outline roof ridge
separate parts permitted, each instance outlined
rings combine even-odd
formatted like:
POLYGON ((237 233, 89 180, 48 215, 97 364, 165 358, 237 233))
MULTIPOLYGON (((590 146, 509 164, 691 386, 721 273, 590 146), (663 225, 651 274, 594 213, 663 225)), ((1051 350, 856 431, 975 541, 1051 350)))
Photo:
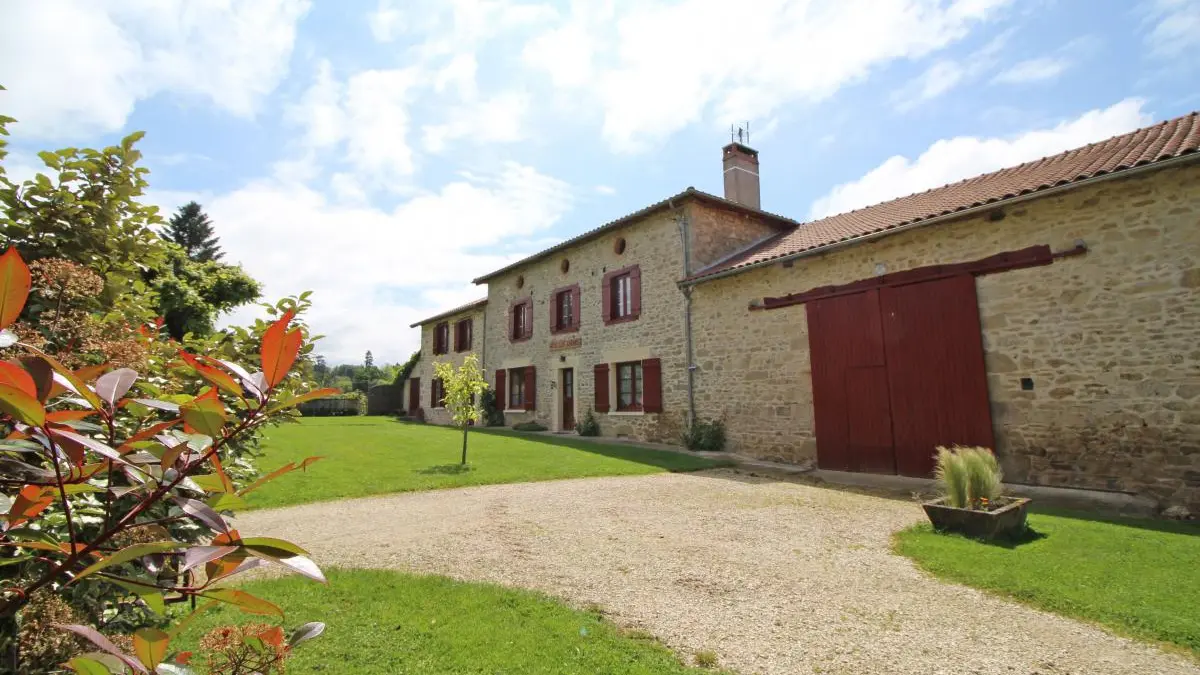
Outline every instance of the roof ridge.
POLYGON ((1067 150, 870 205, 800 223, 777 241, 768 239, 741 256, 736 256, 723 265, 713 265, 685 279, 689 281, 800 254, 811 250, 932 219, 1107 175, 1200 153, 1200 110, 1067 150))

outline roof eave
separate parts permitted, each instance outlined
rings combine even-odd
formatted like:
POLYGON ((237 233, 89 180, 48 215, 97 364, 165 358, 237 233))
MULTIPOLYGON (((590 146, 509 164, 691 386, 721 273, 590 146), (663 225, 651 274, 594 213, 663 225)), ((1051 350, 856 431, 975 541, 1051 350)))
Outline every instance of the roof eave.
POLYGON ((633 224, 663 210, 672 210, 686 199, 697 199, 762 217, 782 226, 791 227, 798 225, 798 221, 747 206, 689 187, 683 191, 649 206, 532 255, 492 272, 475 279, 471 282, 477 285, 523 266, 537 261, 578 244, 584 243, 611 231, 633 224))
POLYGON ((410 325, 410 328, 416 328, 432 322, 474 310, 487 304, 488 300, 486 297, 468 304, 460 306, 424 319, 410 325))
POLYGON ((874 232, 816 247, 732 268, 705 276, 698 276, 681 280, 678 286, 687 287, 731 276, 754 269, 813 256, 884 237, 915 228, 973 216, 1004 206, 1025 202, 1113 179, 1130 177, 1200 160, 1200 152, 1191 152, 1155 162, 1108 173, 1073 182, 996 201, 874 232))

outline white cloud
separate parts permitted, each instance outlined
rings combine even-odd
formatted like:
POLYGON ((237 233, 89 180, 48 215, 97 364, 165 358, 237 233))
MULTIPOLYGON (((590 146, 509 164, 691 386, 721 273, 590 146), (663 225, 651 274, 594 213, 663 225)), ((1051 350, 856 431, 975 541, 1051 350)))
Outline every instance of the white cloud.
POLYGON ((636 151, 696 121, 708 120, 722 124, 737 120, 766 118, 789 103, 822 101, 843 87, 864 79, 873 70, 893 60, 922 57, 964 37, 973 25, 989 17, 1006 0, 971 0, 945 3, 922 0, 845 0, 805 3, 759 0, 733 7, 723 0, 686 0, 671 4, 643 1, 622 6, 615 21, 594 21, 585 13, 597 11, 586 3, 575 3, 564 18, 530 40, 522 56, 526 64, 544 72, 559 86, 578 85, 582 94, 594 95, 604 115, 603 136, 618 151, 636 151))
POLYGON ((1200 47, 1200 3, 1193 0, 1155 0, 1148 5, 1148 17, 1152 27, 1144 38, 1152 54, 1162 58, 1172 58, 1182 56, 1185 52, 1200 47))
POLYGON ((83 0, 41 0, 10 4, 0 25, 0 80, 10 91, 5 97, 5 111, 20 120, 19 134, 39 137, 72 138, 121 129, 137 102, 162 92, 201 98, 232 114, 249 118, 286 74, 299 20, 308 10, 308 0, 267 0, 239 3, 216 0, 166 0, 159 2, 124 0, 100 3, 83 0))
POLYGON ((919 76, 893 95, 898 110, 903 111, 910 110, 925 102, 938 97, 957 86, 965 79, 967 72, 965 68, 956 61, 942 60, 934 63, 919 76))
POLYGON ((594 187, 595 192, 603 196, 611 196, 616 194, 616 189, 610 186, 601 184, 594 187))
MULTIPOLYGON (((318 349, 332 361, 356 362, 370 348, 378 360, 401 361, 417 347, 418 335, 407 325, 439 311, 485 295, 485 289, 469 287, 469 279, 507 264, 512 258, 491 253, 499 241, 523 241, 543 234, 571 208, 570 186, 526 166, 510 163, 494 174, 468 176, 444 185, 440 190, 413 197, 389 211, 355 201, 333 201, 312 187, 275 178, 256 181, 228 194, 206 196, 200 201, 217 226, 228 260, 242 263, 248 272, 264 282, 267 300, 312 289, 314 305, 309 320, 314 330, 329 336, 318 349)), ((335 177, 340 193, 353 192, 352 176, 335 177)), ((230 318, 234 323, 258 314, 255 308, 242 308, 230 318)), ((170 205, 182 196, 170 195, 170 205)))
POLYGON ((852 210, 1036 159, 1118 135, 1149 124, 1153 118, 1143 110, 1145 101, 1131 97, 1104 109, 1092 110, 1073 120, 1065 121, 1050 129, 1029 131, 1011 138, 956 137, 937 141, 914 160, 899 155, 891 157, 859 179, 836 186, 813 204, 810 217, 814 219, 852 210))
POLYGON ((1067 70, 1071 64, 1066 58, 1058 57, 1040 57, 1020 62, 996 75, 993 81, 997 83, 1012 84, 1025 84, 1049 81, 1055 79, 1067 70))
POLYGON ((483 101, 460 104, 450 108, 445 115, 446 122, 423 126, 423 143, 426 150, 433 153, 443 152, 448 143, 465 138, 481 143, 513 142, 527 137, 523 124, 529 108, 529 101, 526 95, 515 92, 504 92, 494 97, 483 101))

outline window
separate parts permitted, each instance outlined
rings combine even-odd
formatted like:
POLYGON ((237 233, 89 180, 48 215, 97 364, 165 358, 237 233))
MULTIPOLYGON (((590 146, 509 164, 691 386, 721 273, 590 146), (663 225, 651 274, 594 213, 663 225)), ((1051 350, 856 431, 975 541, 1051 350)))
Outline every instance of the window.
POLYGON ((434 329, 434 341, 433 350, 435 355, 446 354, 449 350, 449 325, 445 321, 436 325, 434 329))
POLYGON ((465 319, 456 323, 455 330, 455 352, 469 351, 472 346, 472 335, 473 323, 472 319, 465 319))
POLYGON ((637 411, 642 410, 643 398, 643 368, 641 362, 617 363, 617 386, 618 390, 617 411, 637 411))
POLYGON ((440 408, 445 406, 445 393, 443 380, 439 378, 434 378, 431 382, 431 408, 440 408))
POLYGON ((530 338, 532 334, 532 302, 529 297, 514 303, 511 308, 511 315, 510 338, 513 342, 530 338))
POLYGON ((615 319, 625 318, 632 315, 632 278, 630 274, 626 273, 614 277, 611 281, 611 296, 612 302, 611 317, 615 319))
POLYGON ((552 296, 551 321, 552 333, 572 332, 579 329, 579 285, 576 284, 568 287, 557 289, 552 296))
POLYGON ((525 407, 525 375, 523 367, 515 369, 510 369, 508 373, 508 384, 509 392, 508 409, 511 410, 521 409, 525 407))
POLYGON ((640 316, 641 298, 641 283, 640 266, 634 265, 606 273, 603 280, 602 291, 603 318, 606 325, 614 323, 636 320, 640 316))

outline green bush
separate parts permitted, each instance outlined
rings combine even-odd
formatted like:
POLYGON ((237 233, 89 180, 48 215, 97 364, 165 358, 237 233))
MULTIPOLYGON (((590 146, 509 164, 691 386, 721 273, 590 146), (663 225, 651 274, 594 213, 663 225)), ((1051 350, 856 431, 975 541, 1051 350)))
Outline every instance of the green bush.
POLYGON ((726 437, 724 422, 720 420, 698 420, 694 421, 690 427, 684 430, 682 437, 683 445, 690 450, 709 451, 721 451, 725 449, 726 437))
POLYGON ((948 448, 939 446, 937 450, 935 475, 942 487, 947 505, 957 508, 986 510, 991 502, 995 502, 1002 494, 1002 472, 992 451, 982 447, 958 447, 948 448))
POLYGON ((494 390, 490 389, 484 391, 480 398, 480 402, 483 414, 482 420, 485 425, 491 427, 504 426, 505 420, 503 412, 497 405, 496 396, 494 390))
POLYGON ((600 436, 601 432, 598 420, 592 410, 588 409, 582 419, 576 422, 575 429, 580 436, 591 437, 595 437, 600 436))
POLYGON ((538 432, 547 430, 547 427, 535 421, 531 421, 514 424, 512 428, 517 431, 536 431, 538 432))

